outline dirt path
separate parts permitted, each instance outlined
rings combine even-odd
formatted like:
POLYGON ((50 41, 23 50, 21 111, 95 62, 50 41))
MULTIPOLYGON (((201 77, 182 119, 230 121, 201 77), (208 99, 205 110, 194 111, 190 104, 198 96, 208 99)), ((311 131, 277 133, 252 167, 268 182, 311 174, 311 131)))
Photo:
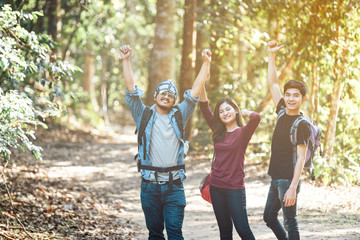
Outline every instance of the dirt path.
MULTIPOLYGON (((131 132, 127 134, 115 135, 111 138, 103 138, 90 142, 85 139, 75 139, 72 144, 69 140, 65 141, 54 142, 55 138, 43 139, 44 157, 41 168, 42 176, 47 182, 51 182, 55 195, 64 190, 68 196, 68 202, 59 202, 62 212, 71 212, 83 218, 83 227, 77 227, 76 234, 68 230, 66 239, 146 239, 147 233, 139 199, 140 191, 140 180, 133 157, 137 151, 136 138, 131 132)), ((360 218, 360 188, 331 188, 317 187, 309 183, 304 183, 300 194, 299 207, 299 220, 303 239, 360 239, 360 230, 359 226, 360 218)), ((206 203, 199 195, 198 185, 210 166, 207 158, 202 156, 189 156, 186 161, 187 167, 187 179, 184 184, 187 202, 183 231, 185 240, 211 239, 219 239, 217 224, 210 204, 206 203)), ((256 239, 276 239, 262 221, 262 213, 265 202, 269 184, 269 180, 264 170, 260 170, 254 165, 249 165, 246 170, 247 174, 246 190, 247 194, 247 206, 250 224, 256 239)), ((50 191, 47 183, 43 183, 45 191, 50 191)))
MULTIPOLYGON (((303 239, 360 239, 360 229, 359 225, 360 217, 358 200, 360 196, 360 192, 359 188, 348 189, 338 193, 335 189, 328 189, 316 187, 308 183, 304 183, 302 189, 300 197, 299 210, 301 232, 303 239), (346 205, 350 206, 352 204, 356 204, 358 210, 358 214, 354 214, 346 205), (339 194, 344 195, 339 198, 339 194), (348 199, 356 197, 352 200, 348 199)), ((197 157, 196 163, 191 161, 191 155, 187 160, 187 179, 184 184, 187 202, 183 231, 185 239, 189 240, 210 239, 219 239, 218 227, 212 209, 211 205, 204 201, 199 194, 198 186, 204 175, 209 169, 209 163, 206 157, 197 157)), ((262 214, 266 199, 269 184, 269 180, 263 171, 259 173, 255 166, 247 166, 248 180, 246 184, 247 198, 247 206, 251 227, 256 239, 276 239, 271 231, 267 228, 262 219, 262 214)), ((137 237, 133 239, 146 239, 147 233, 142 212, 140 208, 139 193, 139 181, 136 181, 130 190, 124 193, 128 199, 125 206, 126 215, 128 219, 132 219, 141 224, 137 237)), ((130 161, 129 169, 133 178, 137 178, 138 174, 132 166, 134 164, 130 161)))

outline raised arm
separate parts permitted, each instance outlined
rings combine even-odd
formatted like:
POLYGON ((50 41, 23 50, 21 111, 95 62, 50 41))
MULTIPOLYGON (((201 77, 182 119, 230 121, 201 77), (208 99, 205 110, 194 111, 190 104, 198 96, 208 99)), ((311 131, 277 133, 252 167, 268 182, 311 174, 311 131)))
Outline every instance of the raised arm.
POLYGON ((132 56, 132 51, 129 45, 125 45, 120 48, 120 55, 123 61, 123 71, 126 89, 131 92, 135 91, 135 85, 133 73, 131 66, 130 59, 131 54, 132 56))
POLYGON ((277 74, 276 70, 275 61, 275 52, 282 48, 284 46, 278 46, 278 45, 277 41, 270 41, 268 44, 268 82, 273 101, 275 105, 276 106, 277 106, 282 97, 282 96, 278 82, 277 74))
POLYGON ((241 111, 241 115, 245 120, 245 118, 249 118, 249 120, 244 127, 245 134, 246 138, 245 136, 246 141, 250 141, 251 138, 254 133, 260 122, 261 118, 260 114, 256 113, 257 112, 246 110, 248 109, 244 109, 241 111))
MULTIPOLYGON (((200 97, 199 101, 202 102, 207 102, 208 100, 206 90, 205 84, 203 84, 200 95, 200 97)), ((210 76, 210 74, 208 74, 207 79, 207 81, 210 76)))
POLYGON ((206 80, 208 77, 210 73, 210 69, 211 55, 212 54, 210 50, 208 49, 204 49, 202 52, 203 63, 199 73, 196 78, 193 84, 190 95, 194 98, 198 98, 204 85, 206 80))

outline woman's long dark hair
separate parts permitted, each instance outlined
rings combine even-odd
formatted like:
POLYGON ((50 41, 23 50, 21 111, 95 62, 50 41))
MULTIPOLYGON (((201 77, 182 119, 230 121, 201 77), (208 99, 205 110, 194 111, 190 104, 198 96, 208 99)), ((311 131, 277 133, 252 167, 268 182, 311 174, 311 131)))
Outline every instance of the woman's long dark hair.
POLYGON ((214 130, 212 136, 212 140, 214 144, 218 142, 220 142, 224 140, 227 130, 225 125, 221 120, 219 116, 219 109, 221 104, 226 103, 230 105, 234 108, 236 112, 238 112, 236 115, 236 122, 239 127, 243 126, 239 107, 238 106, 234 100, 230 98, 222 98, 216 105, 214 111, 214 117, 213 122, 214 130))

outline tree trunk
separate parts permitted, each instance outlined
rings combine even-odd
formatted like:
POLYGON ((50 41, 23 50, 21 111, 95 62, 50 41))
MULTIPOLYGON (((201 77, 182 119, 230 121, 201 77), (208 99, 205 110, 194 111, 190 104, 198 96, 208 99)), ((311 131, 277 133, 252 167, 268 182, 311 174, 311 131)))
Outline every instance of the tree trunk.
MULTIPOLYGON (((336 122, 338 114, 339 107, 341 95, 342 85, 342 81, 344 77, 346 60, 347 60, 347 55, 349 50, 345 47, 347 42, 348 35, 347 28, 345 28, 344 36, 344 42, 342 51, 341 55, 336 53, 338 53, 339 44, 335 46, 334 53, 338 56, 336 56, 333 69, 333 73, 336 81, 334 82, 331 98, 330 109, 330 113, 327 125, 324 144, 324 153, 327 160, 331 162, 334 147, 336 138, 336 122)), ((339 1, 338 6, 338 16, 336 30, 336 42, 339 42, 340 36, 340 31, 342 30, 340 26, 341 16, 341 9, 343 1, 339 1)))
MULTIPOLYGON (((317 61, 314 60, 311 66, 311 75, 312 83, 310 95, 310 104, 309 115, 308 113, 309 118, 313 118, 314 111, 318 117, 318 107, 317 105, 319 101, 318 93, 319 81, 317 69, 317 61)), ((313 6, 312 9, 311 21, 313 22, 313 33, 312 40, 313 56, 316 58, 318 55, 318 51, 316 46, 317 44, 317 36, 318 20, 317 15, 319 11, 320 6, 313 6)))
MULTIPOLYGON (((196 0, 185 0, 185 4, 184 7, 185 11, 184 18, 183 35, 182 58, 180 73, 180 83, 179 81, 180 89, 180 94, 179 92, 180 101, 182 101, 184 92, 188 89, 191 89, 194 78, 194 71, 195 57, 196 53, 194 44, 196 43, 196 34, 195 30, 196 18, 196 14, 195 10, 196 6, 196 0)), ((190 138, 192 129, 192 118, 191 116, 186 125, 184 138, 187 140, 190 138)))
POLYGON ((157 13, 155 21, 156 23, 154 46, 152 52, 150 64, 149 79, 147 93, 145 103, 148 105, 153 104, 153 94, 158 83, 166 79, 170 79, 174 77, 174 68, 175 46, 175 31, 174 27, 175 19, 175 0, 158 0, 156 5, 157 7, 157 13))
MULTIPOLYGON (((209 81, 207 90, 209 99, 214 99, 213 94, 212 94, 214 90, 220 87, 220 76, 221 56, 220 58, 219 53, 217 50, 216 42, 217 42, 220 36, 215 32, 217 31, 211 31, 210 44, 210 48, 212 51, 212 62, 210 71, 210 75, 211 77, 209 81)), ((211 4, 211 9, 219 9, 218 4, 220 4, 219 2, 215 0, 211 0, 210 6, 211 4)), ((211 18, 216 19, 217 17, 216 12, 213 10, 211 13, 211 18)), ((216 26, 210 26, 214 29, 216 29, 216 26)))
POLYGON ((71 34, 68 38, 67 41, 67 43, 63 49, 62 58, 62 59, 64 62, 70 53, 69 49, 72 41, 75 35, 82 23, 81 20, 81 14, 83 10, 85 7, 83 5, 79 4, 79 12, 75 19, 74 29, 71 34))
POLYGON ((186 90, 191 88, 193 83, 195 54, 196 54, 195 49, 194 43, 197 41, 195 39, 196 37, 194 33, 196 15, 195 10, 196 4, 196 0, 185 0, 185 4, 184 7, 185 11, 184 18, 183 35, 182 58, 180 73, 180 80, 179 84, 180 88, 180 100, 183 100, 183 95, 186 90))
MULTIPOLYGON (((196 18, 197 18, 196 24, 198 25, 195 30, 196 30, 196 50, 195 71, 195 77, 199 73, 203 62, 202 57, 202 50, 207 46, 208 42, 204 42, 208 40, 207 39, 205 34, 207 33, 204 28, 202 23, 201 23, 203 15, 205 14, 206 10, 204 3, 205 2, 200 0, 196 2, 196 10, 197 14, 196 18)), ((198 109, 195 113, 198 120, 195 126, 196 129, 201 129, 204 125, 200 122, 203 117, 200 111, 198 109)), ((205 123, 205 120, 202 122, 205 123)))
POLYGON ((96 102, 94 83, 93 85, 93 80, 95 73, 94 58, 92 54, 90 53, 89 53, 85 55, 85 63, 83 75, 83 90, 89 94, 89 97, 93 107, 95 111, 98 111, 99 107, 98 106, 97 100, 96 102))
MULTIPOLYGON (((202 57, 202 51, 204 47, 204 29, 203 27, 199 27, 195 29, 196 31, 196 46, 195 48, 196 52, 195 69, 195 75, 197 75, 199 73, 203 62, 202 57)), ((201 22, 201 18, 204 10, 204 1, 198 1, 197 0, 196 5, 197 15, 196 13, 197 22, 201 22)))
MULTIPOLYGON (((310 95, 310 108, 308 116, 312 119, 315 112, 316 115, 318 115, 317 109, 318 111, 318 107, 317 105, 319 101, 318 98, 318 93, 319 81, 316 62, 313 62, 311 68, 311 72, 312 83, 310 95)), ((318 53, 313 53, 316 54, 318 53)))
POLYGON ((106 75, 108 63, 108 57, 105 55, 103 55, 102 58, 102 67, 100 79, 101 83, 100 90, 100 106, 102 114, 105 124, 105 126, 110 126, 110 123, 108 111, 108 96, 107 98, 108 92, 108 84, 106 80, 106 75))
MULTIPOLYGON (((29 29, 29 32, 33 31, 35 28, 35 32, 40 33, 38 32, 43 32, 43 22, 44 18, 43 16, 39 16, 36 22, 37 23, 31 23, 31 25, 29 29)), ((33 9, 33 11, 37 11, 44 10, 44 9, 46 6, 46 4, 45 3, 43 8, 40 8, 40 0, 36 0, 35 5, 33 9)))
POLYGON ((51 37, 57 42, 59 41, 59 35, 61 26, 61 22, 59 17, 58 16, 59 11, 60 13, 61 5, 61 0, 47 0, 46 3, 47 7, 48 25, 48 32, 51 37))
POLYGON ((277 41, 279 41, 280 32, 279 25, 279 17, 280 11, 279 13, 278 9, 273 9, 276 11, 272 12, 269 12, 268 18, 268 22, 267 25, 269 30, 271 30, 271 35, 272 35, 271 39, 273 39, 277 41))
MULTIPOLYGON (((46 14, 48 18, 47 26, 48 28, 48 33, 56 43, 60 41, 60 35, 61 21, 59 17, 58 16, 59 11, 60 13, 61 5, 61 0, 46 0, 46 4, 47 10, 46 14)), ((57 54, 59 50, 59 48, 55 48, 51 50, 53 51, 50 55, 50 62, 54 62, 57 57, 57 54)), ((67 89, 66 88, 68 84, 65 80, 62 80, 62 87, 63 91, 67 89)), ((50 76, 51 79, 54 76, 50 76)))
POLYGON ((332 94, 331 98, 330 113, 329 118, 326 129, 326 132, 324 144, 324 150, 325 156, 330 162, 331 156, 332 158, 333 148, 335 143, 336 125, 336 119, 338 114, 340 98, 341 94, 342 84, 342 77, 337 75, 337 79, 333 86, 332 94))

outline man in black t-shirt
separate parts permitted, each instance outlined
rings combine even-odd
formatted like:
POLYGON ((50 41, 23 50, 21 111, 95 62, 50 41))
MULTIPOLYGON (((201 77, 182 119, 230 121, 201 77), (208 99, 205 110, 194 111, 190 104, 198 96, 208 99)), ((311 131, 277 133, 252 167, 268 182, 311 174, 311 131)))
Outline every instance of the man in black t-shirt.
POLYGON ((302 104, 306 98, 306 87, 304 83, 295 80, 291 80, 284 85, 284 97, 282 96, 278 82, 275 64, 275 52, 282 48, 275 40, 268 43, 268 52, 269 56, 268 65, 268 81, 273 101, 276 107, 277 115, 283 108, 286 112, 278 119, 273 135, 271 149, 271 156, 268 174, 271 176, 271 183, 264 212, 264 220, 269 228, 272 230, 278 239, 290 239, 288 240, 300 239, 296 210, 297 195, 300 189, 300 180, 305 161, 306 152, 310 133, 309 125, 304 121, 300 122, 297 134, 296 162, 293 162, 293 150, 290 138, 290 130, 293 123, 300 114, 300 109, 302 104), (278 213, 281 208, 283 212, 284 224, 282 225, 278 219, 278 213))

